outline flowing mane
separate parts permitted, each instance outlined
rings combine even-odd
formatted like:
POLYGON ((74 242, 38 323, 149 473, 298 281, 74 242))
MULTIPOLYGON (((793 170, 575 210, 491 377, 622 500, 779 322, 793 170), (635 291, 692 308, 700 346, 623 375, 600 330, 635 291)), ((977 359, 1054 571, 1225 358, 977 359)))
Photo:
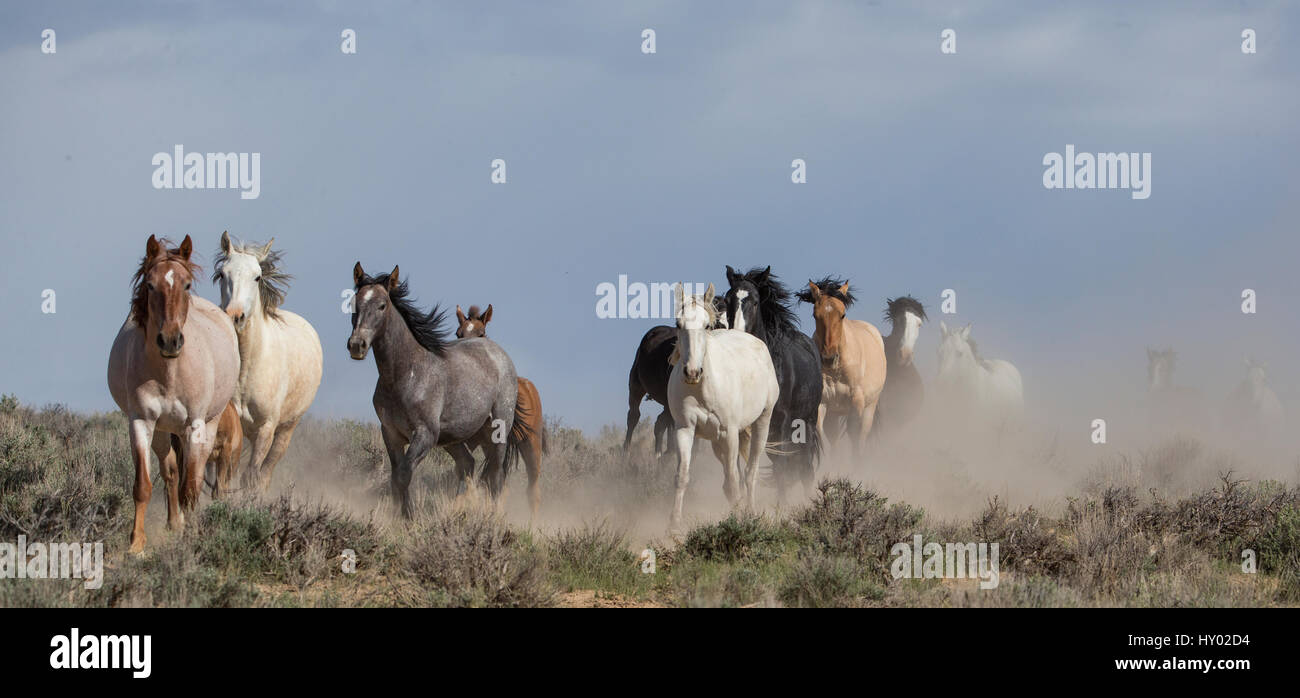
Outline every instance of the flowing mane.
POLYGON ((148 316, 148 287, 143 278, 155 264, 169 261, 173 261, 184 265, 190 274, 196 278, 201 270, 199 265, 181 256, 179 248, 173 247, 171 241, 165 237, 156 239, 164 253, 155 258, 151 258, 146 255, 142 260, 131 281, 132 287, 132 297, 130 313, 130 320, 139 327, 146 327, 148 316))
MULTIPOLYGON (((259 262, 261 269, 259 287, 263 314, 271 318, 279 318, 278 309, 284 301, 291 275, 284 272, 279 268, 282 258, 282 252, 270 249, 259 262)), ((219 250, 215 258, 212 280, 215 284, 219 281, 223 268, 228 259, 227 253, 223 250, 219 250)), ((231 242, 231 251, 256 256, 256 252, 261 246, 255 243, 231 242)))
MULTIPOLYGON (((409 288, 408 281, 403 279, 396 287, 389 291, 390 300, 418 343, 427 350, 439 356, 443 355, 449 343, 448 336, 450 330, 444 326, 446 311, 435 304, 427 313, 422 312, 409 297, 409 288)), ((377 284, 387 286, 390 276, 389 272, 373 276, 364 274, 354 287, 358 290, 364 286, 377 284)))
POLYGON ((798 317, 789 307, 793 294, 778 279, 777 275, 764 268, 754 267, 739 277, 753 284, 759 291, 758 305, 762 316, 764 329, 769 337, 785 338, 800 333, 798 317))
MULTIPOLYGON (((814 283, 822 293, 840 300, 848 309, 856 300, 851 286, 843 294, 839 289, 846 284, 848 280, 828 276, 814 283)), ((797 293, 798 300, 809 304, 813 303, 811 289, 804 288, 797 293)))
POLYGON ((903 296, 895 299, 887 299, 884 318, 894 325, 908 313, 912 313, 923 321, 928 320, 923 306, 919 301, 910 296, 903 296))

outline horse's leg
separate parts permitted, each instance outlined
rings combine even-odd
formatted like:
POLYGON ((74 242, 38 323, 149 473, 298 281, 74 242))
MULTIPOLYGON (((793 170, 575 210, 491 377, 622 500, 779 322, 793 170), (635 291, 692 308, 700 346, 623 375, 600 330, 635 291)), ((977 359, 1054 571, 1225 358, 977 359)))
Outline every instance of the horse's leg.
POLYGON ((500 508, 500 497, 504 488, 507 447, 507 443, 496 443, 489 434, 480 440, 485 457, 484 467, 480 479, 486 486, 493 502, 500 508))
POLYGON ((730 506, 734 507, 741 494, 738 490, 739 484, 734 458, 737 449, 732 448, 729 453, 728 444, 733 440, 726 436, 710 443, 715 456, 722 466, 724 479, 723 486, 724 494, 730 506))
POLYGON ((471 446, 468 442, 462 442, 445 446, 443 450, 452 456, 455 463, 455 474, 457 482, 456 495, 460 496, 465 493, 473 477, 475 466, 475 460, 471 446))
POLYGON ((756 509, 756 496, 757 478, 761 458, 765 452, 772 414, 770 409, 764 412, 752 426, 747 462, 746 483, 747 506, 751 512, 756 509))
POLYGON ((279 425, 275 430, 271 446, 260 470, 261 478, 260 488, 264 492, 269 488, 275 467, 286 451, 292 438, 293 433, 300 420, 296 419, 290 422, 279 425))
POLYGON ((674 427, 671 412, 666 406, 662 412, 656 420, 654 427, 655 443, 655 456, 657 457, 667 452, 671 446, 671 442, 667 438, 668 431, 674 427))
MULTIPOLYGON (((635 429, 639 422, 640 416, 639 404, 647 393, 635 376, 635 367, 629 376, 628 393, 628 409, 626 419, 626 433, 623 448, 624 454, 628 451, 635 429)), ((656 451, 658 444, 658 440, 656 436, 656 451)))
POLYGON ((277 424, 274 418, 266 420, 255 428, 250 437, 252 446, 248 466, 243 475, 242 482, 244 487, 250 489, 260 489, 262 480, 261 469, 274 441, 275 431, 277 424))
POLYGON ((182 453, 184 468, 180 484, 179 502, 183 511, 192 511, 198 503, 207 462, 211 451, 214 445, 220 416, 207 422, 197 420, 185 430, 185 446, 182 453))
POLYGON ((393 496, 400 502, 403 518, 411 519, 411 507, 409 493, 409 486, 414 467, 420 463, 437 440, 437 435, 426 428, 418 427, 412 435, 405 452, 395 464, 391 477, 391 483, 393 490, 393 496))
POLYGON ((529 480, 528 491, 530 506, 530 522, 536 518, 540 503, 539 483, 541 468, 541 461, 543 453, 541 430, 537 430, 520 446, 525 463, 529 480))
POLYGON ((135 515, 129 550, 132 553, 142 553, 146 540, 144 524, 148 504, 152 493, 152 484, 149 472, 149 454, 154 435, 154 424, 142 418, 137 418, 130 421, 129 435, 136 472, 133 494, 135 505, 135 515))
POLYGON ((395 494, 396 491, 396 473, 404 455, 407 442, 398 432, 381 422, 381 434, 390 464, 390 480, 395 494))
POLYGON ((169 530, 176 530, 184 526, 184 517, 178 506, 178 458, 182 456, 179 442, 174 435, 160 431, 155 431, 152 440, 152 448, 158 459, 160 473, 164 479, 167 502, 167 526, 169 530))
POLYGON ((670 530, 674 532, 680 531, 684 496, 689 480, 690 461, 695 437, 693 426, 676 426, 675 435, 676 445, 678 453, 678 469, 674 505, 670 520, 670 530))

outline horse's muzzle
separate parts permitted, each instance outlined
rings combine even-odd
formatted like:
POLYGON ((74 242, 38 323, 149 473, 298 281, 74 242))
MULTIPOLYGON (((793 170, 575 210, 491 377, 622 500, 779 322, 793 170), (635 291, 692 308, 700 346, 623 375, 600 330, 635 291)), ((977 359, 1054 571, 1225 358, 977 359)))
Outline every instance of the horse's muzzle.
POLYGON ((163 357, 169 359, 178 357, 184 344, 184 337, 182 333, 178 333, 172 337, 168 337, 160 332, 156 338, 156 342, 163 357))
POLYGON ((703 371, 702 369, 694 370, 688 368, 683 371, 684 380, 686 384, 695 385, 700 383, 702 379, 703 371))
POLYGON ((840 364, 840 354, 837 353, 830 357, 822 356, 822 365, 824 369, 837 370, 840 364))
POLYGON ((350 337, 347 343, 349 354, 355 360, 365 360, 369 349, 369 342, 363 339, 354 337, 350 337))

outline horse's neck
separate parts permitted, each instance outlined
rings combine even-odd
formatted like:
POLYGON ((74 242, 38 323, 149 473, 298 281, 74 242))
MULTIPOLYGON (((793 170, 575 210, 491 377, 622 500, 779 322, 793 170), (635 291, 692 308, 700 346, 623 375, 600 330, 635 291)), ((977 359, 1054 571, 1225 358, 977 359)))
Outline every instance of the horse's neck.
POLYGON ((436 362, 440 358, 419 344, 401 316, 390 304, 386 310, 387 316, 384 323, 384 332, 376 336, 372 344, 372 348, 381 377, 389 379, 408 371, 408 367, 415 357, 426 355, 436 362))

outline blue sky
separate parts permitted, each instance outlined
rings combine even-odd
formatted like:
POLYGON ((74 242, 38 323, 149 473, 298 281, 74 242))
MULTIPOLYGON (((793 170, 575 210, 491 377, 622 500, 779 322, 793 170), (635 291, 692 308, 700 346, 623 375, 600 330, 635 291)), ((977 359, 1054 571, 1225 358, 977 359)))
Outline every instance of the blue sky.
MULTIPOLYGON (((616 280, 724 282, 723 266, 767 265, 791 283, 831 273, 850 276, 864 301, 851 314, 875 322, 886 297, 909 293, 936 307, 943 288, 958 290, 958 312, 948 324, 972 322, 984 353, 1013 360, 1025 375, 1028 406, 1129 400, 1142 391, 1146 345, 1172 345, 1180 350, 1179 381, 1221 394, 1237 377, 1245 353, 1268 361, 1279 395, 1296 397, 1298 260, 1300 65, 1294 44, 1300 13, 1288 3, 1095 3, 881 2, 400 3, 32 3, 0 9, 0 154, 0 326, 5 327, 0 389, 30 403, 112 410, 104 376, 109 346, 127 310, 128 280, 149 234, 193 235, 208 267, 222 230, 258 242, 274 235, 295 278, 285 305, 314 323, 325 347, 325 372, 313 413, 372 418, 373 361, 353 363, 344 348, 350 322, 339 306, 356 260, 375 273, 399 263, 421 303, 494 304, 491 334, 539 386, 546 411, 587 430, 624 420, 627 368, 648 320, 596 318, 595 288, 616 280), (1152 152, 1152 197, 1138 202, 1123 191, 1050 191, 1042 188, 1042 158, 1069 143, 1081 151, 1152 152), (261 197, 247 201, 231 190, 155 190, 150 159, 177 144, 198 152, 261 152, 261 197), (1259 292, 1258 315, 1238 311, 1243 287, 1259 292), (940 55, 940 31, 957 30, 957 55, 940 55), (492 159, 507 160, 509 183, 489 182, 492 159), (344 27, 359 34, 355 56, 338 50, 344 27), (1258 54, 1241 54, 1241 30, 1258 32, 1258 54), (793 158, 808 162, 808 183, 789 182, 793 158), (41 30, 57 31, 57 54, 41 54, 41 30), (657 54, 641 54, 641 30, 657 31, 657 54), (57 314, 41 314, 41 291, 57 291, 57 314)), ((918 352, 924 375, 933 371, 937 321, 923 330, 918 352)))

